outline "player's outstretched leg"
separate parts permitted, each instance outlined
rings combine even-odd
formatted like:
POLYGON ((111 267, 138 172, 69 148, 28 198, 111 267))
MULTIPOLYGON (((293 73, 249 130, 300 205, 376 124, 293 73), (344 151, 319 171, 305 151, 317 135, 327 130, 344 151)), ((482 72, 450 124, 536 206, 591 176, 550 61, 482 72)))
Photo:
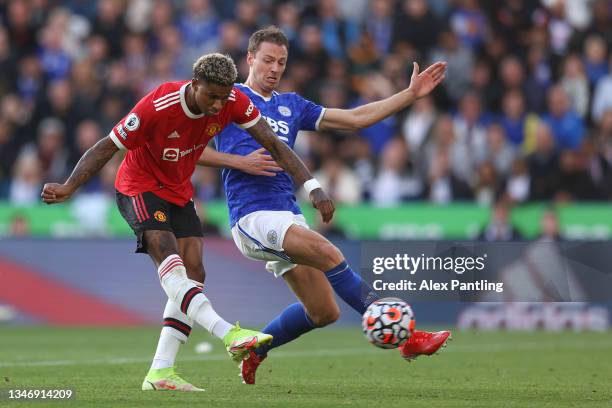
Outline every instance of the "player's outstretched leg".
POLYGON ((180 311, 195 321, 215 336, 223 340, 229 354, 234 361, 238 362, 248 355, 248 351, 262 345, 272 342, 272 336, 259 332, 240 328, 239 325, 232 325, 220 317, 214 310, 209 299, 203 294, 202 289, 193 283, 187 276, 181 257, 176 254, 171 254, 159 264, 158 271, 161 284, 169 299, 179 307, 180 311))
MULTIPOLYGON (((341 251, 325 238, 316 232, 294 224, 287 231, 284 241, 286 252, 298 263, 311 266, 323 271, 336 294, 341 298, 358 313, 362 315, 370 304, 380 298, 377 292, 358 274, 353 271, 346 261, 341 251)), ((409 340, 401 348, 402 357, 411 360, 421 355, 429 355, 433 354, 443 347, 450 336, 450 332, 446 331, 434 333, 415 331, 409 340)))
POLYGON ((255 372, 270 350, 293 340, 317 327, 322 327, 332 323, 338 319, 340 312, 335 300, 332 288, 329 283, 320 271, 303 265, 285 264, 287 265, 267 265, 272 268, 280 267, 279 272, 293 292, 301 302, 293 304, 284 309, 281 313, 262 330, 274 336, 274 340, 270 345, 258 348, 241 363, 241 377, 246 384, 255 384, 255 372))
POLYGON ((446 331, 430 332, 415 330, 407 341, 401 346, 399 348, 401 356, 408 361, 411 361, 422 355, 433 355, 446 346, 447 341, 451 339, 451 331, 446 331))
MULTIPOLYGON (((380 297, 361 276, 352 271, 349 265, 344 261, 325 273, 336 293, 358 313, 363 314, 367 308, 371 303, 380 297)), ((451 335, 451 331, 429 332, 415 330, 409 339, 400 348, 401 356, 408 361, 412 361, 421 355, 432 355, 438 352, 441 348, 445 347, 447 341, 451 335)))
MULTIPOLYGON (((203 389, 196 387, 183 379, 177 374, 175 367, 175 359, 180 345, 186 343, 194 322, 180 311, 174 303, 168 300, 163 315, 163 326, 153 361, 149 370, 142 384, 142 390, 165 390, 188 391, 203 391, 203 389)), ((194 282, 197 286, 201 284, 194 282)))
POLYGON ((314 323, 308 316, 304 307, 301 303, 294 303, 286 308, 274 319, 261 330, 273 336, 273 341, 257 348, 253 351, 248 353, 248 357, 240 362, 240 374, 245 384, 255 384, 255 373, 259 365, 266 357, 268 352, 272 349, 280 346, 297 338, 303 334, 308 332, 316 327, 314 323))

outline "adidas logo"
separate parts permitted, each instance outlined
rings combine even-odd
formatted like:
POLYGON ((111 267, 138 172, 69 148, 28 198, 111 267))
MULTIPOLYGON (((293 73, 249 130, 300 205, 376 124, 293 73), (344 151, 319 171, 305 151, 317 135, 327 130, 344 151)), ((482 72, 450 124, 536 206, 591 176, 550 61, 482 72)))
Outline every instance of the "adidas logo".
POLYGON ((174 131, 166 138, 171 139, 176 138, 180 138, 180 136, 178 132, 176 131, 174 131))

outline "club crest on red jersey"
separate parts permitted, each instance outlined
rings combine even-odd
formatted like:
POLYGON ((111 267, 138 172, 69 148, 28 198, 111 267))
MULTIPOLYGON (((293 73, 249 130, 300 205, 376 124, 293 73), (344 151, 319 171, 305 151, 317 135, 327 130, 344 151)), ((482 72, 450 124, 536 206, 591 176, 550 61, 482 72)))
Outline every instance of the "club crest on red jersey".
POLYGON ((217 123, 212 123, 207 126, 205 131, 207 135, 211 137, 215 135, 221 131, 221 125, 217 123))

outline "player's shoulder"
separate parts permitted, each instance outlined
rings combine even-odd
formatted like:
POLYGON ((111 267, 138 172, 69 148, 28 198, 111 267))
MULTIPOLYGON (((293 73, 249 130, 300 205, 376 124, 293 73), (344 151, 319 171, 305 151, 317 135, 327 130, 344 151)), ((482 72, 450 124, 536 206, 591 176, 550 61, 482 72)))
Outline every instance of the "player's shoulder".
POLYGON ((183 81, 166 82, 161 84, 154 89, 147 95, 150 100, 155 104, 167 100, 175 99, 180 97, 181 88, 190 81, 183 81))
POLYGON ((279 93, 275 91, 274 92, 272 97, 278 101, 279 101, 295 103, 302 103, 306 101, 304 97, 299 94, 295 92, 287 92, 279 93))
POLYGON ((140 100, 139 104, 141 112, 145 112, 152 115, 162 114, 166 115, 169 111, 174 111, 174 109, 167 109, 180 106, 181 100, 181 92, 184 92, 184 87, 189 81, 164 82, 152 90, 140 100))

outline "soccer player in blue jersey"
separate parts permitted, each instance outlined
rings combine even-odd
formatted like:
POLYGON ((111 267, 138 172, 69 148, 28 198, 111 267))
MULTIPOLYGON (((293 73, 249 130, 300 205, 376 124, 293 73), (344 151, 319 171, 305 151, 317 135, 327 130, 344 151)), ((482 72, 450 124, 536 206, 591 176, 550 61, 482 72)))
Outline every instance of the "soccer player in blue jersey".
MULTIPOLYGON (((245 172, 244 159, 262 147, 238 127, 230 126, 215 137, 217 151, 206 149, 198 164, 225 168, 222 173, 230 214, 232 234, 235 242, 242 253, 249 258, 267 261, 266 268, 277 277, 281 275, 300 301, 289 306, 262 330, 275 338, 271 345, 257 349, 241 364, 241 374, 245 383, 253 385, 257 368, 269 350, 293 340, 316 327, 322 327, 336 321, 340 314, 334 296, 334 292, 361 315, 378 296, 362 278, 350 268, 339 249, 321 235, 309 228, 296 201, 290 175, 280 171, 274 177, 258 176, 245 172)), ((403 109, 419 98, 428 94, 443 80, 446 64, 442 62, 435 63, 420 74, 415 62, 410 87, 386 99, 351 109, 327 109, 292 93, 279 94, 275 90, 285 69, 288 55, 288 40, 277 27, 268 27, 253 34, 249 41, 247 61, 251 70, 245 83, 235 86, 250 97, 280 139, 293 149, 298 130, 355 130, 367 127, 403 109)), ((423 354, 431 354, 439 349, 447 339, 451 332, 432 333, 416 331, 400 350, 404 358, 411 359, 423 354)), ((303 184, 307 194, 321 187, 315 178, 303 184)))

